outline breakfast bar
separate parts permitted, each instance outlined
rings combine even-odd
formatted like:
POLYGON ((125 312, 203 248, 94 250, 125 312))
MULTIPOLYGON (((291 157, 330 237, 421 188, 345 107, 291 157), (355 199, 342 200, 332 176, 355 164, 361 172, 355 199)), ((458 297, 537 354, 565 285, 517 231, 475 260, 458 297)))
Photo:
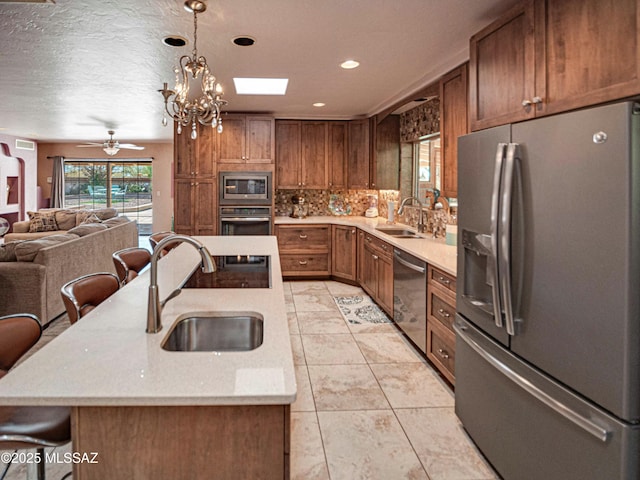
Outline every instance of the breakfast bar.
MULTIPOLYGON (((153 478, 191 479, 218 478, 287 478, 289 459, 289 407, 296 397, 296 385, 276 239, 266 237, 194 237, 206 246, 214 256, 269 256, 270 284, 267 288, 183 288, 181 294, 167 303, 162 312, 162 330, 155 334, 145 333, 149 272, 136 278, 6 376, 0 385, 0 405, 67 405, 72 407, 73 452, 98 452, 97 463, 74 465, 74 479, 153 478), (261 318, 263 328, 262 343, 255 349, 244 351, 172 351, 162 348, 174 325, 186 315, 241 315, 261 318)), ((158 284, 161 300, 183 285, 200 263, 200 254, 188 245, 182 244, 158 261, 158 284)))

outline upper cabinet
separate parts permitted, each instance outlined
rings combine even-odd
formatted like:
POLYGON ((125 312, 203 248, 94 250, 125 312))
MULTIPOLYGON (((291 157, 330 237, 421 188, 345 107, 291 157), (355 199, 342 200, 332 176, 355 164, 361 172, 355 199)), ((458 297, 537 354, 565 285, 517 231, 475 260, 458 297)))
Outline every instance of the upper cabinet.
POLYGON ((347 188, 347 156, 348 152, 347 148, 348 142, 348 122, 344 121, 335 121, 333 122, 328 122, 328 147, 329 157, 328 161, 329 177, 328 188, 347 188))
POLYGON ((457 138, 468 133, 467 69, 466 63, 446 74, 440 81, 440 116, 441 150, 441 194, 446 197, 457 197, 457 138))
POLYGON ((185 178, 211 178, 215 177, 216 169, 217 136, 219 135, 215 129, 198 124, 197 127, 198 137, 194 140, 190 138, 190 130, 184 129, 180 135, 174 129, 174 150, 175 168, 174 176, 176 179, 185 178))
POLYGON ((275 135, 274 118, 267 116, 253 115, 229 114, 223 116, 223 133, 219 135, 219 162, 224 163, 273 163, 275 156, 275 135))
POLYGON ((470 127, 475 130, 569 110, 627 97, 640 93, 640 62, 637 51, 640 44, 640 17, 638 0, 565 0, 561 2, 549 0, 525 0, 470 39, 470 127))
POLYGON ((382 120, 379 124, 374 116, 372 120, 372 133, 373 145, 371 155, 371 169, 370 188, 396 190, 399 188, 400 155, 400 124, 398 115, 389 115, 382 120))
POLYGON ((361 120, 348 121, 348 165, 347 169, 348 188, 353 189, 366 189, 373 188, 370 184, 370 153, 369 122, 368 118, 361 120))

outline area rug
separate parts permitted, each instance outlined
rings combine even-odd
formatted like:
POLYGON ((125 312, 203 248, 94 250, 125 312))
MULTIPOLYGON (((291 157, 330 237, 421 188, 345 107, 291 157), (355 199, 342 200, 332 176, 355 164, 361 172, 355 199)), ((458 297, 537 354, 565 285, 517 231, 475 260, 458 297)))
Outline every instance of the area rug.
POLYGON ((351 295, 349 296, 334 296, 334 299, 346 321, 351 324, 357 325, 370 323, 368 324, 392 323, 385 313, 366 295, 351 295))

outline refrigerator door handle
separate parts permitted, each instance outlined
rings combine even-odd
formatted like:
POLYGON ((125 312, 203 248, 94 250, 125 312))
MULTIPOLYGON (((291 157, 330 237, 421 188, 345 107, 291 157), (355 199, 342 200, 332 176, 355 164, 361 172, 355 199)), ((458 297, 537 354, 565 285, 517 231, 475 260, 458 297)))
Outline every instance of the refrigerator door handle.
POLYGON ((498 229, 500 212, 500 200, 501 182, 505 152, 507 147, 507 143, 499 143, 496 152, 492 193, 491 200, 491 220, 490 234, 491 254, 488 260, 487 277, 487 282, 492 288, 493 311, 495 324, 498 328, 503 328, 502 315, 502 310, 500 298, 500 290, 498 253, 499 233, 498 229))
POLYGON ((500 202, 499 241, 498 267, 502 303, 502 307, 504 311, 505 317, 506 330, 509 335, 515 335, 515 324, 513 312, 513 299, 511 286, 512 282, 511 273, 512 269, 511 254, 511 217, 513 198, 513 189, 516 155, 518 144, 510 143, 507 148, 507 152, 503 170, 503 174, 501 183, 502 189, 502 198, 500 202))
POLYGON ((467 332, 468 328, 455 321, 454 329, 459 338, 462 340, 481 357, 497 370, 518 386, 526 391, 541 402, 562 416, 598 439, 603 442, 607 442, 611 432, 571 409, 561 402, 555 399, 510 368, 504 363, 492 355, 480 346, 467 332))

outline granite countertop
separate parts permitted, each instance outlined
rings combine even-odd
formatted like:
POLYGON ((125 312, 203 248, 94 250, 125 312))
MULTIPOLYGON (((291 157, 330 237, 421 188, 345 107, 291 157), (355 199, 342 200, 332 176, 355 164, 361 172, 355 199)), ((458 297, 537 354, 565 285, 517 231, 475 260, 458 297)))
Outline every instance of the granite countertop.
MULTIPOLYGON (((183 289, 182 294, 169 302, 162 313, 163 330, 156 334, 145 334, 149 270, 142 274, 5 376, 0 383, 0 405, 141 406, 184 405, 230 405, 291 404, 296 398, 296 384, 276 238, 266 237, 195 237, 207 246, 213 255, 271 255, 272 289, 183 289), (256 350, 245 352, 170 352, 162 349, 161 344, 179 315, 196 311, 259 312, 264 318, 264 342, 256 350)), ((164 298, 187 278, 200 262, 200 255, 189 245, 182 244, 158 262, 159 297, 164 298)))
POLYGON ((379 227, 395 227, 406 228, 415 232, 415 229, 401 224, 388 224, 385 217, 370 218, 359 216, 312 216, 301 219, 286 217, 275 217, 274 224, 279 225, 331 224, 355 226, 403 250, 452 275, 456 276, 457 247, 446 245, 444 238, 434 239, 431 234, 425 233, 423 238, 395 238, 375 228, 379 227))

